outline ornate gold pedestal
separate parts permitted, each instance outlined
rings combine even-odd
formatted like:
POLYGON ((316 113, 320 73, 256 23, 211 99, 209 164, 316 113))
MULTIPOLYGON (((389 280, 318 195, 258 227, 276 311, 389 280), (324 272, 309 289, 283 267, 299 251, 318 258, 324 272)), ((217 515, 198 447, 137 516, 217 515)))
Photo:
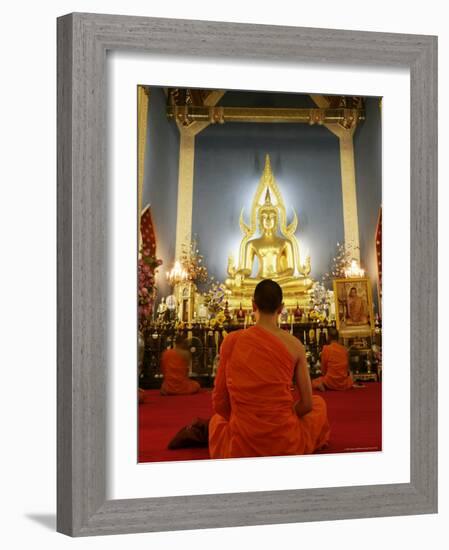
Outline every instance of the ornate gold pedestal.
MULTIPOLYGON (((233 291, 228 294, 226 298, 228 302, 228 307, 233 313, 237 311, 241 305, 244 310, 252 309, 252 299, 253 295, 252 293, 246 294, 243 292, 233 291)), ((287 292, 283 292, 284 298, 284 305, 288 310, 295 309, 297 305, 304 310, 308 310, 310 307, 310 298, 307 292, 303 293, 287 292)))

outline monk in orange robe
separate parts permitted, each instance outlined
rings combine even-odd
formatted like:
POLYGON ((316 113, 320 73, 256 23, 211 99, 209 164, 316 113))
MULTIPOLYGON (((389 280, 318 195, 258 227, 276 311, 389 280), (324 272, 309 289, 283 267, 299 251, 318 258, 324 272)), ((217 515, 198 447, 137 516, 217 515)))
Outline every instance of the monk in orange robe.
POLYGON ((250 328, 233 332, 226 336, 220 350, 220 359, 212 397, 214 414, 209 422, 209 450, 211 458, 270 456, 310 454, 328 443, 330 433, 325 402, 321 397, 312 395, 311 383, 307 367, 304 348, 298 339, 277 327, 277 319, 282 309, 282 290, 276 282, 267 279, 260 282, 255 289, 253 304, 256 320, 256 324, 250 328), (301 398, 296 402, 291 387, 293 376, 301 398))
POLYGON ((321 355, 321 369, 322 375, 312 381, 312 387, 320 391, 333 390, 346 390, 352 387, 365 387, 362 385, 354 383, 349 369, 348 350, 338 342, 338 330, 331 328, 328 332, 330 344, 324 346, 321 355))
POLYGON ((187 347, 186 340, 181 336, 177 336, 175 342, 175 348, 164 351, 162 355, 161 367, 164 378, 161 390, 161 395, 180 395, 193 394, 198 392, 201 384, 188 378, 189 363, 191 358, 191 355, 187 347))

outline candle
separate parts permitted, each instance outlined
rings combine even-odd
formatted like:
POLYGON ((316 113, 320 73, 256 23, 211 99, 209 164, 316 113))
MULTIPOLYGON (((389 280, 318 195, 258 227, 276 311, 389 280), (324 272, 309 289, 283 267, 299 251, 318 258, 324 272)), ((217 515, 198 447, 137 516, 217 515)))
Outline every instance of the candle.
POLYGON ((218 345, 219 339, 219 335, 218 331, 215 331, 215 335, 214 333, 215 339, 215 344, 217 352, 218 352, 218 345))

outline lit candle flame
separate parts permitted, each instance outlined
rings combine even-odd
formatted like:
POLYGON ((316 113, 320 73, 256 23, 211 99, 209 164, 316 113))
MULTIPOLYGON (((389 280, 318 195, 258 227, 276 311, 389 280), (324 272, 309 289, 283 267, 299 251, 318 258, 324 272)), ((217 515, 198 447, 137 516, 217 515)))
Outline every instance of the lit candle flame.
POLYGON ((359 265, 357 261, 358 260, 352 259, 351 264, 349 267, 344 270, 346 278, 359 277, 364 277, 365 273, 365 272, 359 265))
POLYGON ((183 281, 187 280, 188 276, 186 270, 182 267, 180 262, 176 261, 173 268, 166 274, 167 279, 170 283, 174 285, 183 281))

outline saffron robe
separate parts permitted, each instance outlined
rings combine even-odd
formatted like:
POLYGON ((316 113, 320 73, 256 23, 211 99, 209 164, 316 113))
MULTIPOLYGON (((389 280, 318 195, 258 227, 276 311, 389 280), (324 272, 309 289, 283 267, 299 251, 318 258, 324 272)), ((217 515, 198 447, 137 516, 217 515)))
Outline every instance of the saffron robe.
POLYGON ((188 378, 188 360, 174 349, 170 349, 163 352, 162 356, 161 365, 162 372, 164 377, 161 389, 161 393, 165 395, 180 395, 193 394, 198 392, 201 384, 188 378))
POLYGON ((313 408, 311 412, 299 418, 293 409, 295 399, 291 387, 295 367, 294 360, 286 346, 277 336, 258 326, 254 326, 244 330, 240 330, 229 334, 222 343, 220 354, 220 361, 212 397, 214 414, 209 422, 209 450, 211 458, 220 458, 311 454, 328 442, 330 433, 325 400, 318 396, 313 396, 313 408))
POLYGON ((348 317, 347 322, 349 324, 364 324, 368 322, 368 311, 366 301, 362 298, 358 296, 353 297, 349 297, 347 301, 347 306, 348 310, 347 317, 348 317))
POLYGON ((345 390, 350 389, 353 385, 353 381, 349 373, 349 362, 347 349, 342 345, 336 342, 331 342, 331 344, 324 346, 321 356, 321 371, 323 375, 316 379, 312 380, 312 387, 315 388, 322 382, 327 389, 336 390, 345 390))

